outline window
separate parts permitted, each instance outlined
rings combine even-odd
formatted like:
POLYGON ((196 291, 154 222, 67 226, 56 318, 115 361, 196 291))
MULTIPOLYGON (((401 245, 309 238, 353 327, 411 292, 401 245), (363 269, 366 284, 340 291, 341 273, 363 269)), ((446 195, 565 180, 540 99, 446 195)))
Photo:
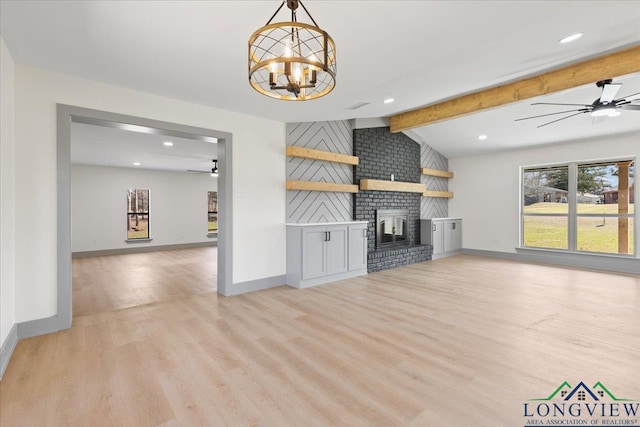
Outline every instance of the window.
POLYGON ((127 240, 144 239, 150 239, 149 228, 149 189, 129 189, 127 192, 127 240))
POLYGON ((635 165, 632 159, 599 162, 574 162, 564 165, 524 168, 522 172, 522 247, 556 249, 582 252, 616 254, 634 254, 634 206, 635 196, 634 187, 635 165))
POLYGON ((523 184, 524 200, 522 225, 523 229, 523 246, 556 249, 568 249, 568 217, 569 213, 568 204, 568 167, 564 166, 528 169, 523 172, 523 184))
POLYGON ((208 233, 214 233, 218 231, 218 222, 217 201, 217 192, 213 191, 208 191, 208 233))

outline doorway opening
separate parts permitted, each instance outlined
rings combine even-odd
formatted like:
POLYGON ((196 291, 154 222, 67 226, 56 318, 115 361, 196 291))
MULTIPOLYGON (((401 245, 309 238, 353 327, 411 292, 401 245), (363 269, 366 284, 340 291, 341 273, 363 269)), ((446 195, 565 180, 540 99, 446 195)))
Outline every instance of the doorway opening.
POLYGON ((58 275, 57 279, 58 291, 58 330, 70 328, 73 316, 72 309, 72 244, 71 211, 71 144, 72 124, 76 123, 131 130, 155 135, 196 140, 217 139, 218 193, 218 216, 219 225, 217 239, 217 292, 227 296, 232 276, 232 185, 232 137, 231 133, 173 123, 66 105, 57 104, 57 163, 58 177, 57 181, 58 193, 58 275))

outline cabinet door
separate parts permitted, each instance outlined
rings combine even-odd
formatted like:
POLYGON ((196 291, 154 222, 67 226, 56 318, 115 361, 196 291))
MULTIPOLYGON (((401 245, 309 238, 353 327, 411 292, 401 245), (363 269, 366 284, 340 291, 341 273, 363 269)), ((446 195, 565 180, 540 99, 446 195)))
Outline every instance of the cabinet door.
POLYGON ((452 232, 451 237, 451 250, 455 251, 462 249, 462 225, 461 220, 454 220, 454 228, 450 231, 452 232))
POLYGON ((302 279, 305 280, 324 276, 327 274, 326 267, 326 254, 325 241, 328 237, 325 227, 306 227, 302 232, 302 279))
POLYGON ((348 225, 348 236, 349 240, 348 245, 348 267, 349 271, 367 268, 367 224, 348 225))
POLYGON ((457 250, 461 248, 461 224, 459 220, 449 220, 444 222, 444 252, 449 252, 457 250))
POLYGON ((326 229, 328 233, 328 240, 325 242, 326 246, 326 272, 328 275, 346 272, 348 268, 347 263, 347 225, 342 226, 328 226, 326 229))
POLYGON ((444 230, 444 221, 432 221, 431 223, 432 231, 432 235, 433 255, 441 254, 445 251, 444 230))

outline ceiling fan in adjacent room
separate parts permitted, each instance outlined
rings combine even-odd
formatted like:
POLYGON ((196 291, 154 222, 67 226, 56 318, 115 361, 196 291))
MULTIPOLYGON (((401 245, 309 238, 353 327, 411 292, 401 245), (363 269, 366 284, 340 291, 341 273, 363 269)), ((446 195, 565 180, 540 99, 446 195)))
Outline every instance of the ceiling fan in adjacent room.
POLYGON ((187 172, 194 173, 206 174, 210 174, 213 178, 218 176, 218 168, 217 164, 218 160, 216 159, 212 159, 213 165, 213 169, 212 167, 210 171, 190 170, 192 169, 187 170, 187 172))
POLYGON ((581 107, 574 109, 517 119, 514 121, 519 121, 570 113, 569 115, 537 126, 539 128, 545 126, 585 113, 590 113, 594 118, 593 124, 603 121, 607 117, 615 117, 620 115, 622 110, 640 111, 640 99, 629 99, 639 95, 640 93, 636 93, 621 98, 615 99, 616 96, 622 85, 621 83, 612 83, 611 79, 597 81, 596 86, 602 89, 602 95, 591 104, 553 103, 538 102, 530 105, 548 105, 581 107))

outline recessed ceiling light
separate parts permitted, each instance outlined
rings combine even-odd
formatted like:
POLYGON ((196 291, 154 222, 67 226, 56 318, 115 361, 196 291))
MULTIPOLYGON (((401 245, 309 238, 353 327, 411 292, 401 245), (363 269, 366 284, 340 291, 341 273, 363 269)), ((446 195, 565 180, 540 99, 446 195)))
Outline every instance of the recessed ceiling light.
POLYGON ((388 98, 383 101, 386 105, 387 104, 394 102, 396 100, 393 98, 388 98))
POLYGON ((576 40, 580 38, 585 34, 581 33, 577 33, 568 36, 560 40, 559 43, 563 44, 571 42, 576 40))
POLYGON ((488 136, 483 134, 484 135, 479 135, 478 138, 480 140, 485 140, 489 137, 488 136))
POLYGON ((174 145, 173 143, 174 142, 167 141, 163 142, 163 145, 169 147, 170 147, 174 145))
POLYGON ((133 162, 133 165, 135 166, 139 166, 142 164, 139 162, 133 162))

